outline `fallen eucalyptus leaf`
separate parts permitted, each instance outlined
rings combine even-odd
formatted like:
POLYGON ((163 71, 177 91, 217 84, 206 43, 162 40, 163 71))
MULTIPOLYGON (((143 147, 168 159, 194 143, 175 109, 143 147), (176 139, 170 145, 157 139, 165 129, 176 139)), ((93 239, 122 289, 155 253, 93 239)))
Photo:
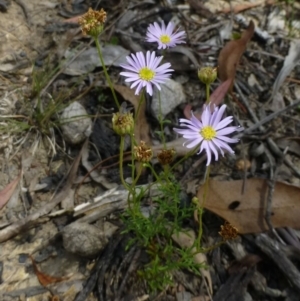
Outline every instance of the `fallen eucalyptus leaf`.
MULTIPOLYGON (((207 198, 204 207, 225 219, 238 229, 239 233, 245 234, 248 233, 257 233, 269 230, 265 220, 265 213, 267 204, 268 188, 267 180, 255 178, 247 179, 243 195, 242 192, 243 180, 233 181, 220 181, 210 180, 209 185, 207 198)), ((300 209, 299 202, 300 188, 298 187, 279 182, 276 182, 272 202, 272 209, 271 222, 274 228, 279 227, 288 227, 300 229, 300 209)), ((202 185, 198 191, 197 195, 201 204, 203 200, 204 185, 202 185)))
POLYGON ((69 278, 55 277, 42 273, 37 266, 32 256, 30 256, 30 258, 32 262, 34 271, 41 285, 45 287, 50 284, 60 282, 68 279, 69 278))
POLYGON ((227 81, 222 82, 212 94, 211 93, 210 100, 211 104, 214 105, 219 106, 222 102, 229 89, 231 84, 232 84, 232 80, 230 79, 225 80, 227 81))
POLYGON ((250 21, 248 28, 243 32, 240 39, 236 40, 232 40, 228 42, 220 52, 218 59, 218 71, 220 80, 224 82, 229 79, 232 79, 232 83, 228 91, 232 91, 233 83, 235 76, 237 67, 241 57, 244 52, 246 48, 247 44, 252 37, 253 36, 255 27, 253 21, 250 21))

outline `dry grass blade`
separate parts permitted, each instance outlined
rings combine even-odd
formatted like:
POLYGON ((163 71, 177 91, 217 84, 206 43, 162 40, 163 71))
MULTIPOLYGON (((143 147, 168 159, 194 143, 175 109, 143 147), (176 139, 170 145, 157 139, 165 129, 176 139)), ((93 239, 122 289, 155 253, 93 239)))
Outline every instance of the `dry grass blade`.
POLYGON ((14 192, 17 185, 18 184, 22 174, 22 170, 17 177, 11 182, 1 191, 0 192, 0 209, 2 209, 6 204, 9 200, 14 192))
POLYGON ((255 8, 255 7, 264 5, 266 1, 264 0, 253 3, 249 3, 245 2, 241 4, 235 5, 233 8, 233 12, 230 7, 229 8, 225 8, 222 10, 218 12, 220 13, 230 13, 232 11, 232 13, 237 14, 249 9, 255 8))
POLYGON ((239 62, 242 55, 246 49, 247 44, 253 36, 255 27, 253 21, 251 20, 249 25, 247 29, 243 32, 240 39, 236 40, 229 41, 224 47, 221 51, 218 58, 218 71, 220 80, 224 82, 229 79, 232 79, 232 84, 228 91, 232 92, 233 82, 236 74, 236 70, 239 62))

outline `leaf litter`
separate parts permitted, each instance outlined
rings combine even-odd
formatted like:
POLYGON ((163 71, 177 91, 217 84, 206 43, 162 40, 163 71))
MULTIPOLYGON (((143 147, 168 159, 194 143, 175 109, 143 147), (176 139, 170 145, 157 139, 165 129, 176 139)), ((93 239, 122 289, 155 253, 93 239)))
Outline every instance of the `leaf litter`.
MULTIPOLYGON (((249 43, 251 32, 248 27, 249 32, 245 31, 248 38, 240 42, 234 41, 229 42, 220 53, 221 61, 222 70, 230 70, 224 75, 220 74, 220 79, 224 82, 213 90, 215 91, 211 96, 211 100, 219 105, 224 99, 228 89, 234 79, 238 85, 243 85, 243 91, 250 100, 250 105, 246 107, 259 113, 259 120, 263 120, 264 116, 268 114, 267 110, 262 109, 258 102, 266 92, 271 91, 277 74, 280 72, 280 62, 270 60, 269 55, 283 55, 292 47, 286 47, 286 41, 282 39, 282 46, 272 45, 273 49, 267 45, 261 48, 255 48, 254 43, 249 43), (249 71, 261 84, 260 88, 254 84, 249 91, 247 84, 247 78, 249 71), (245 50, 248 53, 245 59, 246 65, 241 65, 238 69, 237 67, 241 57, 245 50), (229 47, 233 47, 232 55, 229 47), (248 58, 251 52, 252 60, 248 58), (238 47, 230 46, 231 45, 239 45, 238 47), (245 49, 248 44, 249 50, 245 49), (256 63, 260 60, 260 64, 256 63)), ((258 233, 269 229, 264 221, 264 213, 266 196, 262 200, 262 192, 267 187, 266 180, 251 178, 247 178, 244 194, 241 193, 242 181, 223 181, 211 180, 211 192, 214 199, 207 199, 206 208, 227 220, 239 228, 240 233, 258 233), (235 201, 240 202, 234 210, 226 208, 235 201), (254 220, 249 220, 251 215, 254 220), (229 191, 230 193, 223 194, 229 191)), ((59 228, 66 224, 61 220, 67 217, 66 211, 72 212, 72 207, 77 208, 76 200, 72 199, 67 209, 60 216, 56 205, 60 203, 68 195, 67 191, 72 192, 74 183, 79 183, 75 179, 79 170, 80 158, 76 157, 73 167, 73 171, 69 174, 71 181, 67 181, 63 191, 59 192, 45 207, 39 208, 34 207, 35 211, 30 211, 28 215, 0 231, 0 240, 7 243, 16 242, 11 238, 20 234, 21 230, 33 235, 37 235, 29 229, 38 225, 43 227, 50 224, 49 217, 54 218, 59 228), (48 214, 53 210, 52 215, 48 214)), ((289 219, 283 208, 292 215, 297 213, 297 204, 295 195, 298 193, 298 187, 283 183, 277 182, 275 186, 275 190, 272 202, 272 208, 274 215, 270 217, 274 227, 289 227, 298 228, 297 220, 294 217, 289 219), (287 210, 287 208, 296 208, 296 210, 287 210)), ((264 153, 256 157, 252 156, 248 146, 250 145, 255 146, 255 142, 258 139, 264 143, 260 128, 256 127, 257 132, 253 131, 247 133, 248 137, 245 137, 245 144, 241 149, 237 149, 237 157, 242 153, 251 160, 250 172, 244 175, 238 174, 238 178, 249 176, 255 176, 262 173, 268 178, 269 174, 269 170, 273 168, 269 162, 276 162, 277 157, 272 153, 264 153)), ((193 70, 197 67, 198 63, 210 64, 212 56, 215 58, 214 63, 217 65, 216 59, 218 55, 210 45, 206 54, 191 43, 191 48, 183 48, 180 52, 181 57, 171 53, 171 57, 180 62, 183 57, 187 59, 183 65, 182 72, 193 70)), ((97 216, 104 218, 106 212, 109 216, 114 215, 114 210, 121 210, 125 207, 124 200, 124 196, 115 189, 109 192, 112 199, 117 198, 117 205, 114 207, 110 205, 110 201, 103 202, 94 216, 91 215, 97 206, 97 202, 88 204, 86 208, 90 208, 90 216, 82 216, 83 212, 77 211, 81 214, 71 216, 76 218, 95 223, 97 216)), ((209 24, 206 19, 200 19, 201 13, 205 16, 212 15, 208 5, 213 5, 216 10, 221 11, 225 6, 223 1, 208 1, 211 3, 200 4, 193 1, 189 1, 190 5, 197 8, 197 15, 192 16, 188 14, 183 9, 184 16, 185 28, 190 31, 189 33, 199 30, 199 26, 195 29, 195 24, 201 24, 201 27, 209 24)), ((188 85, 193 88, 189 90, 186 84, 184 84, 187 92, 188 104, 183 112, 180 107, 175 114, 184 114, 188 119, 189 111, 194 107, 197 111, 197 108, 201 107, 205 97, 203 97, 203 89, 197 80, 196 76, 188 75, 188 85)), ((146 101, 140 109, 140 114, 137 120, 138 124, 137 130, 135 134, 137 139, 146 140, 151 144, 154 144, 154 152, 158 151, 162 148, 162 144, 157 144, 151 135, 151 129, 152 125, 146 118, 147 109, 146 101)), ((231 175, 236 178, 237 174, 233 167, 234 165, 233 158, 229 157, 226 161, 222 162, 220 169, 215 169, 216 179, 221 174, 231 175)), ((243 2, 238 5, 234 4, 232 8, 240 10, 249 9, 250 14, 246 21, 247 25, 254 15, 251 11, 259 12, 257 19, 262 16, 260 8, 265 8, 261 1, 253 4, 250 10, 247 3, 243 2)), ((127 38, 132 39, 132 45, 136 45, 142 49, 141 36, 140 28, 143 28, 143 25, 137 28, 133 35, 128 35, 126 28, 135 28, 135 26, 131 27, 132 18, 129 18, 127 25, 123 25, 123 30, 127 38)), ((130 102, 137 110, 137 105, 138 99, 129 88, 120 85, 116 85, 116 89, 124 99, 130 102)), ((235 111, 235 117, 245 125, 251 125, 257 123, 251 119, 244 112, 240 112, 238 108, 233 104, 229 104, 230 110, 235 111)), ((185 155, 187 151, 182 145, 182 139, 172 139, 175 137, 169 137, 168 146, 175 148, 179 157, 185 155)), ((58 30, 66 30, 68 35, 74 37, 78 42, 79 35, 69 35, 72 31, 68 31, 67 27, 60 27, 56 19, 52 18, 52 30, 57 29, 55 43, 59 44, 59 37, 58 30)), ((274 127, 266 127, 268 130, 273 129, 273 135, 277 137, 285 137, 288 132, 284 130, 285 122, 284 118, 281 125, 274 127)), ((293 119, 293 117, 296 124, 298 116, 295 110, 288 116, 292 117, 286 124, 294 136, 298 135, 293 119)), ((202 170, 201 165, 196 171, 196 175, 190 173, 193 177, 196 188, 200 186, 198 193, 199 200, 202 195, 202 185, 197 184, 201 176, 202 170)), ((283 101, 295 99, 293 87, 289 81, 288 85, 290 92, 283 91, 284 97, 283 101)), ((85 152, 84 157, 81 162, 86 169, 90 170, 88 158, 89 150, 85 144, 85 152)), ((6 187, 9 192, 4 191, 4 195, 3 200, 6 200, 13 189, 13 186, 18 182, 17 178, 6 187)), ((209 286, 220 287, 221 283, 212 278, 210 272, 206 270, 206 274, 210 281, 209 286)), ((292 153, 297 156, 291 158, 295 164, 296 168, 300 168, 297 151, 297 147, 293 146, 292 153)), ((62 6, 59 14, 70 17, 72 9, 62 6)), ((98 82, 93 82, 94 78, 99 76, 97 68, 89 78, 93 85, 98 82)), ((285 75, 278 79, 279 84, 275 87, 278 91, 287 75, 285 75)), ((210 40, 210 31, 207 36, 202 36, 202 40, 196 42, 203 43, 210 40)), ((256 26, 255 31, 258 36, 261 23, 255 22, 256 26)), ((2 67, 12 69, 14 64, 8 59, 8 65, 2 67)), ((95 182, 101 182, 102 177, 97 174, 94 178, 95 182)), ((225 250, 219 249, 226 262, 227 254, 225 250)), ((205 259, 209 264, 213 265, 210 254, 205 259)), ((288 75, 297 77, 298 72, 296 67, 294 76, 289 70, 288 75)), ((37 241, 35 245, 35 250, 42 249, 37 241)), ((149 10, 149 15, 143 16, 147 19, 155 10, 149 10)), ((208 234, 206 238, 211 241, 215 237, 208 234)), ((123 34, 119 41, 125 41, 125 35, 123 34)), ((27 71, 23 69, 25 76, 22 81, 25 82, 27 71)), ((15 251, 15 257, 21 252, 21 248, 19 252, 15 251)), ((140 12, 144 13, 142 3, 140 12)), ((33 206, 37 206, 36 197, 33 206)), ((86 62, 82 61, 84 70, 86 62)), ((8 47, 16 48, 12 44, 8 47)), ((236 19, 242 17, 235 15, 236 19)), ((176 118, 172 117, 175 124, 176 118)), ((48 30, 48 38, 51 37, 48 30)), ((26 249, 22 249, 22 252, 26 252, 26 249)), ((60 49, 60 53, 65 53, 60 49)), ((82 70, 77 74, 82 74, 82 70)), ((105 195, 100 194, 100 198, 105 195)), ((117 57, 113 57, 113 62, 116 58, 117 57)), ((70 80, 63 77, 64 80, 70 80)), ((16 33, 17 36, 22 34, 16 33)), ((259 44, 256 39, 255 43, 259 44)), ((37 191, 35 194, 40 195, 37 191)), ((290 60, 286 57, 286 61, 290 60)), ((110 188, 109 184, 106 188, 110 188)), ((4 280, 8 279, 4 276, 4 280)), ((160 8, 155 7, 156 10, 160 8)))

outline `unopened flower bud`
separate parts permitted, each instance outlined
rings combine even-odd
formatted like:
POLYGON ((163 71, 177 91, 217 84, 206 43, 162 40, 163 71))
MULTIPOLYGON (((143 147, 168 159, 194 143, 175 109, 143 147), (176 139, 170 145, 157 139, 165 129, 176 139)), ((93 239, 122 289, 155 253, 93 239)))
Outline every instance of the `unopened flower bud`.
POLYGON ((217 76, 217 68, 208 67, 204 67, 199 70, 198 71, 198 77, 202 83, 203 82, 204 84, 208 84, 208 85, 212 83, 216 80, 217 76))
POLYGON ((146 163, 151 161, 153 155, 153 151, 152 151, 151 147, 147 146, 145 142, 143 141, 141 141, 139 146, 135 146, 134 149, 134 155, 135 159, 139 162, 146 163))
POLYGON ((199 205, 199 200, 195 195, 192 199, 192 203, 196 205, 199 205))
POLYGON ((134 121, 132 113, 126 112, 128 113, 122 113, 118 112, 113 114, 112 121, 113 129, 118 135, 123 136, 127 134, 131 134, 133 132, 134 126, 134 121))
POLYGON ((173 161, 175 153, 175 150, 173 149, 163 149, 157 154, 157 158, 160 164, 164 166, 164 165, 168 165, 173 161))
POLYGON ((82 31, 84 35, 88 35, 97 38, 99 35, 103 30, 104 24, 106 20, 106 12, 102 9, 99 11, 95 11, 91 8, 89 8, 88 12, 85 14, 80 18, 79 19, 79 23, 81 26, 82 31))

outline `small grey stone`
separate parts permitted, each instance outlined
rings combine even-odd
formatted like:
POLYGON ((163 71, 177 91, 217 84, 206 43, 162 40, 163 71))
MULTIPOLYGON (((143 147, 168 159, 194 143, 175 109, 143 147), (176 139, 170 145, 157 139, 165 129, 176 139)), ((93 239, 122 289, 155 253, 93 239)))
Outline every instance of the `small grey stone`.
POLYGON ((78 144, 84 141, 88 137, 90 136, 92 129, 92 122, 85 109, 79 102, 75 101, 65 108, 60 118, 61 126, 64 138, 68 142, 72 144, 78 144))
POLYGON ((159 116, 159 96, 161 100, 161 108, 162 116, 164 117, 179 105, 185 102, 186 102, 186 97, 184 93, 182 85, 171 79, 170 79, 165 82, 165 83, 161 85, 161 91, 155 88, 154 90, 152 104, 152 108, 155 115, 155 116, 159 116), (160 97, 159 95, 160 92, 160 97))
POLYGON ((107 239, 101 233, 100 229, 92 225, 84 223, 72 223, 64 228, 62 232, 63 241, 63 245, 66 250, 71 253, 85 257, 92 257, 98 254, 104 248, 107 243, 107 239))
MULTIPOLYGON (((97 67, 101 67, 101 62, 99 58, 98 52, 96 47, 91 47, 84 51, 79 54, 76 58, 76 60, 73 60, 63 72, 65 74, 73 76, 77 76, 85 74, 92 71, 97 67)), ((102 54, 105 66, 114 66, 119 67, 121 63, 127 63, 126 57, 131 53, 121 46, 117 45, 107 44, 102 46, 102 54)), ((66 57, 72 60, 75 54, 71 51, 67 49, 65 56, 66 57)))

